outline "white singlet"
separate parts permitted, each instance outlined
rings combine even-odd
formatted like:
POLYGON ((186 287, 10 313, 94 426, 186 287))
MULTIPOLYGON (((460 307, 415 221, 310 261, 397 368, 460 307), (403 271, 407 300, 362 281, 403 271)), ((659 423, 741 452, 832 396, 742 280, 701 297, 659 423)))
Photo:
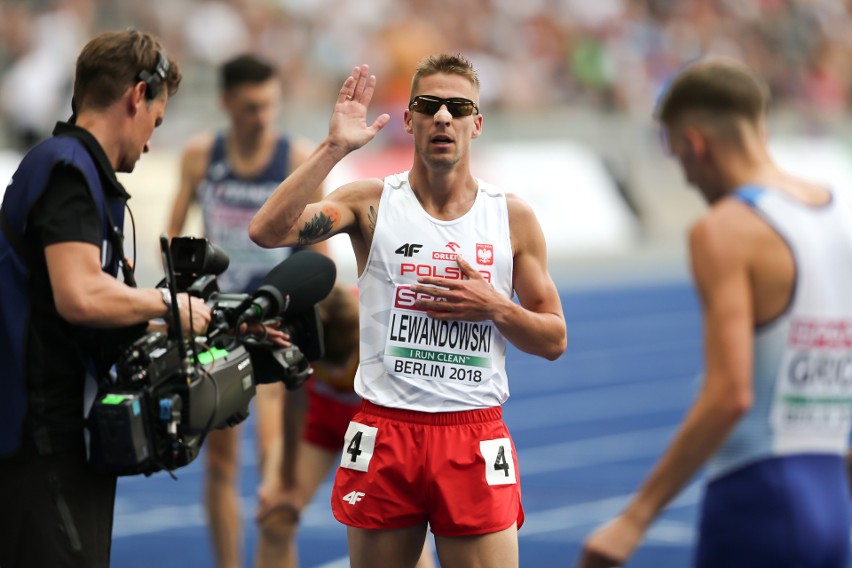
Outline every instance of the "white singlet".
POLYGON ((408 183, 408 171, 385 178, 371 247, 365 269, 358 282, 361 332, 360 341, 360 362, 354 388, 362 398, 381 406, 428 412, 460 411, 499 406, 509 397, 505 364, 506 340, 491 321, 440 321, 428 317, 427 312, 414 305, 415 295, 409 287, 421 276, 433 276, 448 279, 466 278, 454 259, 459 253, 500 293, 511 299, 513 259, 506 198, 502 191, 479 180, 477 196, 471 209, 459 218, 448 221, 433 218, 424 211, 408 183))
POLYGON ((805 205, 780 192, 760 187, 748 187, 737 190, 736 197, 753 208, 787 242, 795 261, 796 277, 792 300, 786 311, 775 320, 755 331, 753 374, 754 405, 708 465, 708 476, 712 479, 762 459, 799 454, 844 454, 847 448, 852 414, 852 204, 835 191, 829 204, 815 207, 805 205))

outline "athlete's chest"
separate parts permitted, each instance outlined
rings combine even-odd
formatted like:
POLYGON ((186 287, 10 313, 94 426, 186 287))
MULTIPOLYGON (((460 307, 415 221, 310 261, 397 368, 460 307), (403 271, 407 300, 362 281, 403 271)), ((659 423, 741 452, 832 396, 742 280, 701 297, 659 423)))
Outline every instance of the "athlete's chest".
POLYGON ((461 280, 469 278, 458 262, 460 256, 488 282, 493 283, 497 275, 510 273, 512 260, 510 247, 505 246, 509 237, 496 221, 490 224, 484 219, 479 222, 469 217, 456 223, 436 223, 427 218, 417 218, 417 214, 405 216, 388 216, 378 225, 373 242, 373 254, 387 268, 389 278, 396 280, 415 280, 421 277, 433 277, 451 280, 461 280))

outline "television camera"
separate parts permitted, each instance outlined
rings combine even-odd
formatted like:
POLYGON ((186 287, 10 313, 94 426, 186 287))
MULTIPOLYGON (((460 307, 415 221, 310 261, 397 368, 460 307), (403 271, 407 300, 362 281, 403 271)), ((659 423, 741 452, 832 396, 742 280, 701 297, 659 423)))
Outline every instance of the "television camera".
POLYGON ((94 469, 118 475, 146 474, 183 467, 195 459, 209 430, 236 425, 248 416, 248 404, 255 394, 256 384, 281 380, 289 390, 300 387, 313 371, 308 363, 323 356, 322 328, 315 304, 329 294, 337 275, 333 261, 313 251, 297 251, 271 270, 254 294, 219 292, 216 276, 226 270, 230 260, 225 252, 205 239, 182 237, 169 240, 163 235, 160 242, 166 276, 163 283, 171 292, 169 333, 151 331, 126 347, 115 365, 112 380, 101 385, 87 420, 90 443, 89 460, 94 469), (211 307, 211 322, 204 336, 182 337, 177 293, 183 291, 201 298, 211 307), (266 338, 266 330, 272 324, 290 335, 291 347, 279 347, 266 338))

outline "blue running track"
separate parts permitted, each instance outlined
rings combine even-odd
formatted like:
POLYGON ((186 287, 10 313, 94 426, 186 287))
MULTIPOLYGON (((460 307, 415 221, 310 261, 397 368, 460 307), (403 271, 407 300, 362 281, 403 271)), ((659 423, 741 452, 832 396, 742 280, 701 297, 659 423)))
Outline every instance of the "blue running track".
MULTIPOLYGON (((507 358, 512 396, 505 407, 505 417, 518 447, 526 522, 519 534, 521 567, 572 567, 584 537, 595 527, 619 511, 664 448, 697 390, 702 365, 700 321, 696 298, 689 283, 679 282, 653 285, 610 286, 593 290, 566 290, 562 295, 568 325, 569 349, 558 362, 550 362, 512 350, 507 358)), ((161 473, 149 478, 124 478, 119 485, 112 559, 114 567, 207 568, 214 566, 201 503, 201 457, 178 473, 178 482, 161 473)), ((693 482, 657 521, 630 566, 637 568, 686 567, 690 562, 700 485, 693 482)), ((341 568, 347 566, 345 529, 332 518, 329 502, 330 483, 328 479, 305 514, 298 542, 302 567, 341 568)), ((244 507, 247 567, 256 537, 253 519, 257 478, 254 462, 253 427, 243 427, 241 486, 244 507)))

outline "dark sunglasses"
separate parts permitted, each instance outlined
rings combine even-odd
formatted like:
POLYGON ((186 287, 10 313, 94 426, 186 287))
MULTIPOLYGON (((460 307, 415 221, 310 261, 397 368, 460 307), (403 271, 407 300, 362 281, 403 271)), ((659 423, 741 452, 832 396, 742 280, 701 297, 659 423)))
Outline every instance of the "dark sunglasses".
POLYGON ((409 110, 428 115, 434 115, 442 106, 446 105, 448 111, 454 117, 468 116, 479 113, 477 105, 469 99, 456 97, 447 99, 429 95, 421 95, 413 97, 409 104, 409 110))

